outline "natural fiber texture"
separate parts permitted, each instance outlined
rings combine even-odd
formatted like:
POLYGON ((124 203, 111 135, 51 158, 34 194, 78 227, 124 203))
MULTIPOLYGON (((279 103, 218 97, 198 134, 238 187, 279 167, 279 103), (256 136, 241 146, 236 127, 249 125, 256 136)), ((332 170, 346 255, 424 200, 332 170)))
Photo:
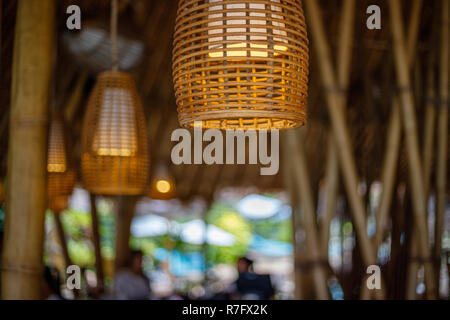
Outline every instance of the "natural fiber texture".
POLYGON ((62 118, 60 115, 54 115, 51 122, 49 132, 47 168, 47 185, 49 201, 50 203, 52 198, 62 196, 66 197, 71 195, 76 181, 76 176, 73 161, 71 154, 70 139, 62 118))
POLYGON ((105 72, 99 75, 97 82, 90 96, 84 120, 82 136, 82 169, 84 185, 92 194, 117 195, 141 195, 148 181, 149 163, 148 144, 145 119, 141 102, 132 75, 121 72, 105 72))
POLYGON ((234 129, 279 129, 297 127, 305 124, 309 57, 307 33, 301 0, 180 0, 174 36, 173 73, 180 125, 191 128, 195 121, 201 121, 204 128, 234 129))

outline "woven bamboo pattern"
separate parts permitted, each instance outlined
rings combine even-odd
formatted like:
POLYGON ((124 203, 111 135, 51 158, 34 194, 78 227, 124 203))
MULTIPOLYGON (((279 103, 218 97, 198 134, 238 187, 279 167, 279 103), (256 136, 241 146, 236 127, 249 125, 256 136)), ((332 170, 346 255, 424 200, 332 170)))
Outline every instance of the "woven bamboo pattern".
POLYGON ((280 129, 297 127, 305 124, 309 65, 309 54, 307 32, 301 0, 180 0, 177 15, 174 37, 173 62, 173 77, 180 124, 185 127, 193 127, 195 121, 201 121, 203 128, 232 129, 280 129))
POLYGON ((100 73, 89 99, 83 125, 82 140, 82 171, 84 185, 92 194, 113 195, 137 195, 142 194, 148 181, 149 163, 148 144, 145 119, 141 101, 133 77, 128 73, 113 71, 100 73))
POLYGON ((48 145, 47 168, 47 186, 49 201, 53 198, 62 196, 65 197, 71 195, 76 181, 76 177, 73 160, 71 156, 71 148, 69 136, 62 118, 60 115, 56 114, 52 116, 52 120, 50 124, 48 145))

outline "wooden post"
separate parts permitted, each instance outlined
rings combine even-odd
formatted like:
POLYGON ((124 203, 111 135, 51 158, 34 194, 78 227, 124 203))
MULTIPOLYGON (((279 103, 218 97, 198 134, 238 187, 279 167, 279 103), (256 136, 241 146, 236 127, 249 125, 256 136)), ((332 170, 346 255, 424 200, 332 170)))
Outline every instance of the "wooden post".
POLYGON ((130 229, 132 220, 134 215, 134 211, 137 200, 137 197, 127 197, 123 196, 119 198, 119 204, 117 213, 116 226, 116 235, 115 244, 116 248, 115 267, 115 272, 126 266, 129 259, 130 249, 129 243, 130 237, 130 229))
POLYGON ((404 37, 402 18, 400 6, 400 1, 397 0, 388 2, 390 9, 391 24, 394 48, 394 54, 396 71, 402 110, 403 122, 407 148, 410 180, 412 189, 413 210, 418 233, 421 255, 425 262, 425 275, 429 297, 433 299, 434 293, 434 276, 428 242, 428 235, 426 215, 426 201, 424 193, 424 187, 423 170, 419 153, 417 125, 415 115, 414 104, 409 74, 404 37))
POLYGON ((449 20, 449 0, 442 0, 442 5, 441 38, 439 90, 438 130, 437 159, 436 190, 437 196, 435 236, 434 258, 436 269, 436 292, 439 297, 439 284, 441 260, 442 238, 443 229, 446 204, 446 199, 447 191, 446 189, 448 157, 448 126, 449 94, 449 62, 450 58, 449 51, 449 31, 450 27, 449 20))
POLYGON ((49 94, 50 89, 54 38, 55 8, 55 0, 30 1, 19 0, 15 35, 12 80, 12 90, 8 161, 7 200, 2 268, 2 298, 7 299, 39 299, 41 295, 41 287, 43 272, 43 264, 42 255, 43 249, 45 212, 47 203, 46 194, 46 164, 49 94))
POLYGON ((304 213, 303 217, 307 236, 307 245, 310 247, 311 261, 314 264, 312 269, 317 298, 323 300, 329 298, 326 275, 326 271, 322 262, 322 258, 317 231, 315 208, 310 184, 308 171, 303 146, 303 139, 294 131, 288 131, 287 135, 289 150, 291 150, 293 160, 289 169, 295 177, 295 181, 300 194, 300 198, 304 213))
POLYGON ((90 197, 92 224, 93 239, 95 254, 95 262, 97 282, 97 287, 98 293, 102 293, 104 289, 104 280, 103 265, 103 261, 101 251, 101 241, 99 231, 99 223, 97 210, 96 205, 96 199, 95 195, 91 194, 90 197))
MULTIPOLYGON (((326 90, 326 98, 328 109, 330 114, 334 133, 338 149, 339 162, 343 175, 347 193, 352 210, 353 220, 357 233, 357 237, 360 244, 362 258, 366 266, 377 264, 377 259, 376 252, 372 243, 369 239, 366 230, 366 214, 363 200, 358 193, 358 180, 355 160, 352 151, 350 135, 346 122, 339 97, 336 79, 332 65, 329 47, 326 41, 322 17, 316 0, 304 0, 308 22, 312 35, 318 56, 318 63, 323 84, 326 90)), ((383 299, 384 293, 384 289, 382 289, 378 297, 383 299)))

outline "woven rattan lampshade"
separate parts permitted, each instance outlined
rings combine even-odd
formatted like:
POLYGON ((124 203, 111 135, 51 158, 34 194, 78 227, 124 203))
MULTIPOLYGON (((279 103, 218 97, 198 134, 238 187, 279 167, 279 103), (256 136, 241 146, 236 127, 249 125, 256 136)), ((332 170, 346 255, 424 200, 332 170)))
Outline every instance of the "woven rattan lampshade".
POLYGON ((233 129, 281 129, 302 126, 306 120, 306 110, 309 54, 306 27, 301 0, 180 0, 177 16, 174 36, 173 73, 179 120, 182 126, 192 127, 195 121, 201 121, 204 128, 233 129))
POLYGON ((51 203, 53 198, 60 197, 67 197, 71 195, 76 181, 76 176, 74 168, 73 160, 71 156, 71 151, 70 140, 63 120, 61 116, 57 114, 52 116, 52 120, 50 124, 48 146, 47 169, 47 185, 49 202, 51 203))
POLYGON ((148 144, 145 119, 140 98, 137 91, 133 77, 127 73, 115 71, 108 71, 100 74, 89 99, 83 125, 82 138, 82 172, 84 184, 87 190, 94 194, 113 195, 141 195, 148 181, 149 163, 148 144))

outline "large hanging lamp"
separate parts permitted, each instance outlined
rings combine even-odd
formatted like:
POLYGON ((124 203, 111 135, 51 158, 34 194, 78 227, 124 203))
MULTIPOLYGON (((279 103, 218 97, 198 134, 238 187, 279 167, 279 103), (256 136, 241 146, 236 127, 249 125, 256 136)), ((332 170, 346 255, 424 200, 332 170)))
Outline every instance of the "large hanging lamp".
POLYGON ((64 121, 61 115, 55 113, 52 117, 49 130, 47 164, 47 185, 49 208, 55 212, 59 212, 67 208, 68 197, 72 194, 76 180, 76 174, 74 168, 73 160, 71 156, 71 148, 69 136, 65 126, 64 121))
POLYGON ((111 71, 104 72, 99 75, 89 99, 83 125, 82 138, 82 158, 81 158, 83 181, 87 190, 94 194, 111 195, 141 195, 148 182, 149 163, 148 144, 145 119, 141 101, 132 74, 118 71, 117 40, 117 0, 112 0, 111 38, 113 67, 111 71))
POLYGON ((309 51, 305 20, 301 0, 180 0, 178 9, 174 36, 173 69, 174 84, 180 124, 185 127, 193 127, 195 121, 200 121, 204 128, 233 129, 281 129, 297 127, 305 124, 308 81, 309 51))

